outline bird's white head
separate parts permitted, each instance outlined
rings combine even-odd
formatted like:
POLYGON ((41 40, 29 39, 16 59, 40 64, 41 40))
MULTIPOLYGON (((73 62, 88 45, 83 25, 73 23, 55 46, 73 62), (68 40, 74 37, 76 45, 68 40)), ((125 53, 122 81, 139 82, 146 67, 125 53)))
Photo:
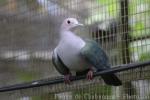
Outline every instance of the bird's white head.
POLYGON ((83 24, 79 23, 77 19, 75 18, 66 18, 63 22, 61 26, 61 30, 68 31, 69 31, 73 28, 79 26, 83 26, 83 24))

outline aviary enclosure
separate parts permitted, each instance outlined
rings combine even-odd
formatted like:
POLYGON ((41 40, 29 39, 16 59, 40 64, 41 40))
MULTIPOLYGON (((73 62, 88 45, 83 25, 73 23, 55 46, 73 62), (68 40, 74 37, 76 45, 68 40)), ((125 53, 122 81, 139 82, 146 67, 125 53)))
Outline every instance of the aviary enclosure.
POLYGON ((150 34, 150 0, 0 0, 0 99, 3 100, 149 100, 150 98, 150 34), (82 37, 85 38, 91 38, 98 42, 106 52, 109 57, 112 67, 112 69, 97 73, 95 73, 95 78, 91 81, 86 80, 84 76, 74 77, 74 81, 69 85, 64 84, 62 76, 55 69, 51 62, 51 57, 52 51, 58 43, 59 37, 59 28, 62 21, 68 17, 74 17, 84 24, 84 28, 81 28, 75 31, 82 37), (123 85, 118 87, 109 86, 104 83, 103 80, 99 79, 101 74, 113 72, 123 81, 123 85))

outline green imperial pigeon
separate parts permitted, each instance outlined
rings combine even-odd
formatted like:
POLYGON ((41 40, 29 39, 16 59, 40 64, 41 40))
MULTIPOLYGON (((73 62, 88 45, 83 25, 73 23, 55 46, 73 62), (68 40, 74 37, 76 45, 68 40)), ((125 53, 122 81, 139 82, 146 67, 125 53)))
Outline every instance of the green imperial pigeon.
MULTIPOLYGON (((60 74, 64 75, 64 81, 69 84, 71 79, 71 75, 74 73, 76 73, 76 75, 82 75, 86 74, 88 80, 92 80, 93 78, 93 73, 96 71, 101 71, 105 70, 110 69, 110 66, 108 58, 106 54, 102 49, 95 41, 87 39, 88 40, 84 40, 71 31, 71 29, 76 27, 79 26, 83 26, 83 24, 79 23, 77 19, 73 18, 68 18, 63 21, 63 22, 60 29, 60 39, 59 43, 53 52, 52 59, 53 63, 57 70, 60 74)), ((107 74, 101 75, 101 76, 106 84, 110 85, 117 86, 121 85, 122 83, 114 73, 110 73, 112 74, 107 74)))

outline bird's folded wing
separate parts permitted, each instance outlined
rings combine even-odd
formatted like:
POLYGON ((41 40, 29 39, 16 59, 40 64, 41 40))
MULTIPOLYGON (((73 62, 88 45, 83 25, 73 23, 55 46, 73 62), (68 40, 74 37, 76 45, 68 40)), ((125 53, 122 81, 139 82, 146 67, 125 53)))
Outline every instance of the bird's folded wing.
POLYGON ((59 56, 55 50, 54 49, 52 56, 52 62, 54 65, 56 69, 60 74, 65 75, 69 73, 69 70, 65 64, 64 64, 59 56))
POLYGON ((110 68, 110 66, 108 58, 106 54, 103 50, 95 41, 86 39, 86 41, 85 39, 86 45, 82 48, 80 53, 82 57, 95 67, 97 70, 102 70, 110 68))

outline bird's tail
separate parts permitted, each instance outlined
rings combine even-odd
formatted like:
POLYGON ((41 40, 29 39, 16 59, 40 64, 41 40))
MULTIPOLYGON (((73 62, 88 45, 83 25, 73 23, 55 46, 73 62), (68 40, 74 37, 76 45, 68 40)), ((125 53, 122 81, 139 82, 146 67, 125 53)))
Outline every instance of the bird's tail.
POLYGON ((107 85, 118 86, 122 85, 122 83, 120 79, 114 74, 105 74, 100 76, 102 77, 104 81, 107 85))

